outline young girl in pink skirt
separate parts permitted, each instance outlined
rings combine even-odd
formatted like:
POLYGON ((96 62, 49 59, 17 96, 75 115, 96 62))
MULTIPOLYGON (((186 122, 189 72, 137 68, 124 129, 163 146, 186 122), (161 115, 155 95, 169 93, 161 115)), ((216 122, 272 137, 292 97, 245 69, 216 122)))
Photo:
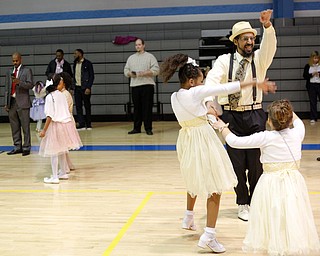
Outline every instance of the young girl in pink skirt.
POLYGON ((52 176, 44 178, 44 183, 59 184, 59 177, 63 179, 66 174, 66 170, 68 169, 68 164, 66 160, 66 154, 71 150, 79 149, 82 145, 82 143, 69 111, 66 98, 57 88, 60 83, 63 83, 63 79, 59 74, 55 74, 52 80, 46 82, 47 95, 45 99, 45 113, 47 117, 43 130, 41 131, 39 135, 42 139, 40 144, 39 155, 51 158, 52 176), (58 165, 60 165, 60 172, 58 175, 58 165))
MULTIPOLYGON (((68 106, 68 107, 72 120, 73 121, 75 126, 76 126, 73 116, 73 99, 71 94, 69 91, 72 85, 72 77, 66 72, 61 72, 60 75, 62 79, 62 82, 60 82, 57 88, 66 98, 68 106)), ((68 164, 68 168, 66 171, 67 174, 70 173, 70 170, 75 170, 75 167, 72 162, 70 158, 69 153, 67 153, 66 156, 66 160, 68 164)), ((65 175, 64 178, 67 179, 69 178, 68 175, 65 175)))

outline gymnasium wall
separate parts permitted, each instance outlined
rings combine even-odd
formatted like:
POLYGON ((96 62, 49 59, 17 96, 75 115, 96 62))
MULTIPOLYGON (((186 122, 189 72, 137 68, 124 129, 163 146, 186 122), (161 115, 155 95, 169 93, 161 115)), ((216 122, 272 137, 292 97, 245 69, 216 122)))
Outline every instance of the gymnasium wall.
MULTIPOLYGON (((95 120, 126 120, 130 118, 130 93, 127 78, 123 76, 123 70, 127 57, 135 51, 133 43, 125 45, 116 45, 111 42, 117 36, 136 36, 146 39, 146 50, 154 54, 160 63, 165 57, 180 52, 188 54, 201 63, 203 58, 203 52, 210 52, 209 57, 221 51, 229 51, 223 47, 215 52, 215 45, 204 50, 200 42, 204 31, 212 31, 219 34, 230 31, 233 24, 239 20, 249 20, 254 28, 260 28, 258 17, 261 10, 273 7, 273 1, 237 1, 225 1, 223 6, 220 1, 201 0, 194 2, 181 0, 161 1, 126 0, 120 1, 106 1, 102 0, 88 1, 79 0, 75 2, 69 1, 60 1, 21 0, 9 1, 0 2, 0 105, 3 106, 4 84, 5 71, 11 67, 11 54, 15 51, 22 52, 23 62, 33 70, 35 80, 45 80, 46 65, 55 57, 55 49, 62 48, 65 52, 65 59, 73 63, 73 51, 77 48, 83 48, 86 57, 93 62, 96 77, 92 93, 92 113, 95 120)), ((274 20, 278 39, 278 49, 273 63, 268 72, 268 76, 278 84, 278 93, 265 96, 265 106, 274 99, 285 97, 292 100, 296 111, 306 115, 309 111, 308 98, 302 76, 302 71, 311 51, 320 49, 320 3, 316 1, 294 1, 294 19, 279 18, 274 20)), ((154 110, 158 118, 170 118, 172 111, 170 105, 170 94, 179 87, 176 75, 169 84, 164 85, 159 78, 158 93, 155 97, 156 104, 154 110)), ((0 118, 5 119, 7 114, 1 107, 0 118)))

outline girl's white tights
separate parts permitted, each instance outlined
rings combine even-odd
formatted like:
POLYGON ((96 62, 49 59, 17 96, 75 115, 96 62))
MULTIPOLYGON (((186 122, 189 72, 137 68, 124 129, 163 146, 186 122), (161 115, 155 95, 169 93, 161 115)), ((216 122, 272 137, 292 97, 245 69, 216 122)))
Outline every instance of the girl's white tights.
POLYGON ((54 179, 58 178, 58 156, 51 156, 51 162, 52 172, 52 176, 54 179))
POLYGON ((60 168, 60 175, 64 175, 69 172, 70 172, 67 160, 67 153, 64 153, 58 156, 58 157, 60 168))
POLYGON ((72 162, 70 158, 69 153, 66 153, 66 159, 68 167, 67 172, 68 173, 71 171, 69 170, 74 170, 75 168, 75 167, 72 162))
POLYGON ((42 120, 38 120, 36 126, 36 131, 41 131, 42 124, 42 120))
POLYGON ((69 167, 68 166, 66 159, 66 153, 63 154, 54 156, 51 157, 51 161, 52 173, 53 178, 58 178, 58 165, 60 165, 61 171, 60 175, 65 175, 69 167))

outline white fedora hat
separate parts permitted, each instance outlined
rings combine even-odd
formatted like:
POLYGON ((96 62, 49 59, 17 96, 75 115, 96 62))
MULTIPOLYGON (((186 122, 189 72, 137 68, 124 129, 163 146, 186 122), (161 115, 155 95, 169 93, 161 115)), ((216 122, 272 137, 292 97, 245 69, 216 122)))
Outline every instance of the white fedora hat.
POLYGON ((229 38, 229 40, 233 42, 234 38, 241 34, 245 33, 249 33, 250 32, 254 34, 255 37, 257 35, 257 31, 251 27, 250 23, 249 22, 241 21, 239 22, 237 22, 232 28, 232 34, 229 38))

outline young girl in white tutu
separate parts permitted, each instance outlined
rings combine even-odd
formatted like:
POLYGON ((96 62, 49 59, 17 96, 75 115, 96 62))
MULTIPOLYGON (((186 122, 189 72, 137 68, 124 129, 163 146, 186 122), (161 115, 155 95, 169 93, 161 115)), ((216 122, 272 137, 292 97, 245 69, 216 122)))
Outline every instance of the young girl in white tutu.
MULTIPOLYGON (((219 208, 221 192, 232 189, 237 185, 237 179, 230 160, 223 146, 216 133, 209 124, 206 116, 207 110, 204 101, 205 97, 238 92, 242 86, 255 85, 255 81, 243 83, 238 81, 215 87, 201 85, 203 81, 203 75, 200 69, 194 60, 183 54, 178 54, 168 58, 162 63, 160 73, 166 83, 173 75, 178 68, 179 70, 178 75, 181 88, 178 92, 173 93, 171 97, 171 104, 176 117, 181 127, 177 141, 177 151, 181 172, 187 188, 187 209, 183 222, 182 227, 186 229, 195 230, 193 211, 197 195, 204 196, 207 200, 207 222, 205 231, 200 238, 198 245, 203 248, 207 246, 214 252, 225 252, 224 246, 217 241, 215 229, 219 208)), ((275 85, 272 82, 265 81, 260 85, 266 90, 275 85)))
MULTIPOLYGON (((66 72, 61 72, 60 75, 62 79, 62 82, 60 82, 57 88, 59 91, 63 93, 66 98, 70 114, 75 126, 76 126, 73 116, 73 100, 72 96, 69 91, 69 90, 72 85, 72 77, 66 72)), ((66 156, 66 160, 68 164, 68 168, 66 171, 67 174, 71 171, 69 170, 75 170, 75 167, 72 162, 70 158, 69 153, 67 153, 66 156)), ((68 179, 68 175, 63 175, 65 176, 65 179, 68 179)))
POLYGON ((301 155, 301 146, 305 133, 305 128, 303 123, 293 111, 291 104, 288 100, 279 100, 272 103, 268 109, 268 123, 271 127, 271 131, 265 131, 254 134, 250 136, 238 137, 232 133, 221 120, 215 123, 214 127, 222 129, 222 134, 228 144, 235 148, 261 148, 261 161, 264 171, 257 184, 251 202, 251 207, 247 232, 244 242, 244 251, 251 252, 266 252, 270 255, 306 255, 310 253, 314 253, 319 256, 320 250, 319 240, 310 204, 307 188, 303 177, 299 171, 301 155), (288 127, 293 123, 293 128, 288 127))
POLYGON ((46 82, 46 89, 48 93, 45 99, 45 111, 47 118, 43 129, 40 133, 41 141, 39 151, 40 156, 51 157, 52 176, 48 178, 44 178, 44 182, 46 183, 59 184, 59 177, 64 179, 68 165, 66 159, 66 155, 70 149, 79 149, 82 145, 82 143, 69 111, 66 98, 57 88, 59 84, 63 82, 62 78, 59 74, 55 74, 52 80, 46 82), (60 165, 60 172, 58 175, 58 165, 60 165))
POLYGON ((42 124, 42 120, 46 118, 46 116, 44 112, 44 108, 45 102, 44 98, 46 95, 46 90, 44 85, 43 82, 39 81, 38 80, 33 88, 33 89, 35 97, 32 102, 32 106, 30 110, 30 117, 35 121, 37 121, 36 126, 36 131, 39 132, 40 132, 42 124))

